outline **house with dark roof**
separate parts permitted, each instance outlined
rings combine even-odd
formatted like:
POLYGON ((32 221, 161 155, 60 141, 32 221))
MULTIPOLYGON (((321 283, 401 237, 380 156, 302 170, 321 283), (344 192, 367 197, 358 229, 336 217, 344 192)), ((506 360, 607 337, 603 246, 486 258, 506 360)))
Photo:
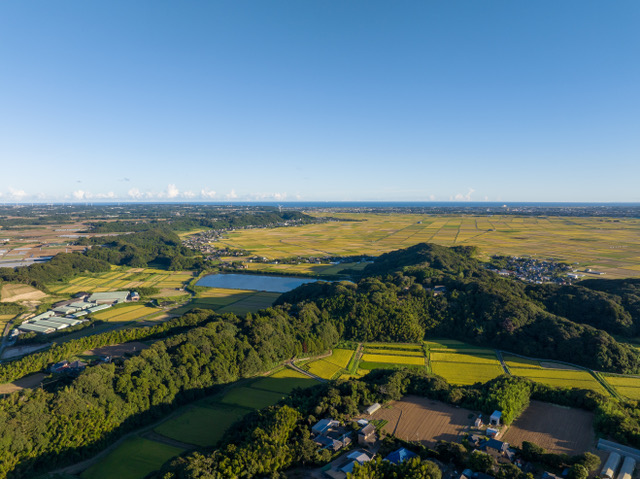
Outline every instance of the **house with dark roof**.
POLYGON ((384 459, 396 465, 401 463, 414 457, 418 455, 404 448, 401 448, 391 453, 384 459))

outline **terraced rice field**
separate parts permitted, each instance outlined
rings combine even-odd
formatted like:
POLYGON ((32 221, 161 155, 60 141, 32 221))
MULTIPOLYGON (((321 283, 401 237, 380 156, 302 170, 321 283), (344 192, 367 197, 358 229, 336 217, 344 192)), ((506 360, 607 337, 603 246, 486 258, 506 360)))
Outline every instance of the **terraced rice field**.
POLYGON ((455 349, 451 349, 442 350, 430 350, 430 356, 429 360, 432 372, 445 378, 449 383, 459 385, 469 385, 478 382, 486 382, 504 373, 504 371, 495 354, 492 350, 478 348, 476 349, 471 348, 455 349))
POLYGON ((136 304, 128 306, 111 308, 91 315, 95 319, 103 320, 111 322, 119 322, 132 321, 152 314, 162 312, 159 308, 148 307, 143 304, 136 304))
POLYGON ((82 479, 141 479, 151 472, 160 468, 162 464, 171 458, 183 452, 183 449, 138 437, 134 437, 126 440, 112 452, 100 460, 81 474, 82 479))
POLYGON ((640 400, 640 377, 635 377, 611 375, 606 375, 604 378, 606 382, 610 385, 621 395, 634 400, 640 400))
POLYGON ((443 216, 399 214, 317 213, 312 213, 318 216, 328 215, 361 221, 333 222, 296 227, 237 231, 219 242, 227 247, 247 249, 253 254, 273 259, 298 256, 369 254, 373 256, 422 242, 430 242, 446 246, 461 245, 477 245, 484 255, 500 254, 518 256, 533 255, 561 260, 602 271, 613 277, 640 277, 640 243, 636 240, 640 234, 640 220, 632 219, 494 216, 443 216))
POLYGON ((354 352, 353 350, 343 349, 334 349, 333 354, 329 357, 310 362, 304 366, 306 370, 315 375, 325 379, 332 379, 341 371, 347 369, 354 352))
POLYGON ((534 381, 556 387, 570 388, 589 389, 606 395, 610 394, 596 379, 591 373, 585 370, 577 369, 571 369, 564 365, 558 363, 548 362, 544 362, 544 366, 537 361, 529 360, 511 356, 505 356, 504 359, 512 375, 517 376, 525 377, 534 381), (558 368, 552 368, 548 366, 555 366, 558 368))

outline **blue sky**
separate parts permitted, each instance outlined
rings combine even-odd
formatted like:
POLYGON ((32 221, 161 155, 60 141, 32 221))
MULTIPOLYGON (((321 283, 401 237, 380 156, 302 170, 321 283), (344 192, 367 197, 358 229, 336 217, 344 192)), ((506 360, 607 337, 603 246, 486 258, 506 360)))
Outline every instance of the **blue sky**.
POLYGON ((640 201, 640 1, 600 1, 356 1, 87 1, 0 2, 0 201, 219 201, 238 200, 567 201, 640 201))

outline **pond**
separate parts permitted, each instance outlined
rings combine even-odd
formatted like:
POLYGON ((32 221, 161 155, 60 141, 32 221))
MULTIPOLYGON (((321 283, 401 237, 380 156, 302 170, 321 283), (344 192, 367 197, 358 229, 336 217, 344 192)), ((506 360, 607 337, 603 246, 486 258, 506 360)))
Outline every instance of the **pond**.
POLYGON ((211 274, 200 279, 195 286, 213 287, 217 288, 249 290, 284 293, 292 290, 303 284, 316 282, 316 279, 306 279, 293 277, 258 275, 236 274, 211 274))

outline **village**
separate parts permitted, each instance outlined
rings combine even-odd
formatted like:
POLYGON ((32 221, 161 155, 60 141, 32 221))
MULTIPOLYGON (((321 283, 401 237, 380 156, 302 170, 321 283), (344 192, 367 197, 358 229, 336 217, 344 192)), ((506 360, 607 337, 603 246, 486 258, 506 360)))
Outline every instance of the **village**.
POLYGON ((560 263, 549 260, 542 260, 513 256, 499 256, 497 255, 492 257, 492 262, 494 266, 487 268, 501 276, 515 278, 525 282, 538 284, 547 283, 553 283, 563 285, 571 284, 571 281, 583 277, 577 274, 575 268, 565 263, 560 263), (498 265, 501 267, 494 267, 498 265))
MULTIPOLYGON (((488 417, 470 414, 467 426, 454 437, 444 435, 448 440, 431 437, 429 442, 419 438, 420 434, 410 435, 416 439, 402 438, 403 434, 391 434, 385 428, 389 423, 379 417, 389 417, 389 413, 378 414, 384 409, 380 403, 374 403, 366 409, 362 415, 342 422, 331 418, 325 418, 318 421, 311 427, 313 440, 321 449, 329 452, 333 460, 321 468, 307 472, 307 477, 338 479, 346 479, 355 468, 379 457, 393 465, 397 465, 417 457, 424 460, 426 452, 429 460, 435 463, 442 472, 442 479, 495 479, 495 470, 504 469, 500 477, 504 477, 505 467, 515 468, 535 479, 564 479, 576 477, 573 468, 565 467, 557 473, 546 470, 530 460, 533 453, 529 450, 544 451, 534 444, 525 442, 519 447, 513 447, 502 438, 510 428, 502 422, 502 412, 497 410, 488 417), (467 467, 458 467, 463 463, 467 467)), ((632 479, 636 464, 640 457, 640 451, 608 441, 600 439, 597 446, 601 458, 607 458, 600 469, 600 458, 590 453, 573 457, 590 457, 592 470, 596 467, 601 479, 632 479)), ((415 425, 417 420, 414 416, 412 421, 415 425)), ((434 418, 429 414, 427 419, 434 418)))

